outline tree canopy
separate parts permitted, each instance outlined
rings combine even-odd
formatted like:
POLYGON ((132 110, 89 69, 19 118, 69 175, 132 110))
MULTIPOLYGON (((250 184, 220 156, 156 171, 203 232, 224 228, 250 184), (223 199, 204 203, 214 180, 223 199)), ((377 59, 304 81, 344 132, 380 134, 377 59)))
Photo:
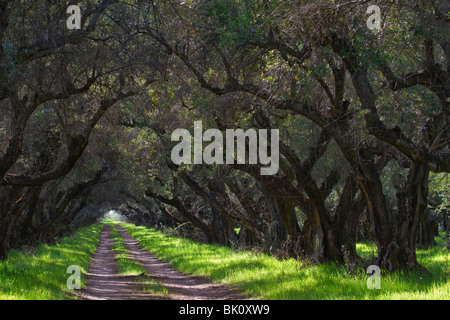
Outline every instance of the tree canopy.
POLYGON ((432 246, 438 228, 448 233, 450 150, 450 4, 444 0, 396 1, 305 0, 291 1, 232 0, 148 1, 97 0, 80 3, 80 29, 67 28, 67 6, 75 1, 9 1, 0 2, 0 256, 6 259, 9 248, 51 240, 90 220, 92 210, 117 208, 141 223, 176 230, 181 235, 206 242, 245 247, 256 247, 281 257, 291 256, 314 261, 344 263, 346 259, 358 260, 356 241, 371 240, 377 244, 376 264, 388 270, 421 268, 415 254, 417 246, 432 246), (217 129, 224 133, 228 129, 279 129, 279 171, 273 175, 261 175, 261 164, 250 163, 247 155, 244 164, 175 164, 169 155, 176 142, 170 140, 172 132, 180 127, 193 133, 195 121, 202 121, 203 129, 217 129), (373 4, 379 9, 379 17, 367 9, 373 4), (378 19, 378 28, 371 28, 372 19, 378 19))

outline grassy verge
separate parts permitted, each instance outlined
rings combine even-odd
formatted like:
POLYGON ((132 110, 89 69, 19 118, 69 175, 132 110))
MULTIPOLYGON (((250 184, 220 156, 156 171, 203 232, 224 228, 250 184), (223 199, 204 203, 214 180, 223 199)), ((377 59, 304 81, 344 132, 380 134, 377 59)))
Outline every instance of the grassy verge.
POLYGON ((111 236, 114 241, 112 248, 116 253, 115 257, 118 265, 119 274, 129 276, 135 276, 135 281, 139 283, 143 291, 163 297, 168 293, 168 290, 158 281, 152 278, 146 271, 144 267, 134 260, 129 257, 130 251, 126 248, 122 238, 119 234, 113 223, 110 223, 112 227, 111 232, 111 236))
MULTIPOLYGON (((91 257, 95 252, 97 247, 100 233, 103 227, 101 223, 81 229, 72 236, 62 239, 56 244, 49 245, 43 244, 38 246, 32 254, 28 254, 18 250, 10 250, 8 261, 0 261, 0 299, 5 300, 32 300, 75 299, 76 296, 70 295, 67 286, 67 280, 71 274, 67 274, 67 268, 72 265, 76 265, 80 267, 81 274, 86 273, 91 257)), ((84 286, 84 280, 81 276, 81 285, 84 286)))
POLYGON ((112 246, 112 250, 116 252, 115 258, 118 264, 119 274, 124 275, 138 275, 143 274, 147 271, 139 264, 135 261, 129 258, 130 251, 126 249, 122 238, 119 234, 116 228, 112 225, 111 233, 111 237, 112 237, 114 241, 112 246))
MULTIPOLYGON (((120 224, 136 239, 143 248, 151 252, 156 256, 166 261, 179 270, 187 273, 206 276, 214 282, 223 282, 235 285, 247 294, 264 299, 422 299, 450 299, 450 279, 448 269, 450 257, 448 252, 440 246, 425 250, 418 250, 418 260, 433 274, 426 276, 413 273, 404 274, 400 273, 381 276, 381 289, 368 290, 367 285, 368 276, 363 273, 350 274, 346 268, 332 264, 325 264, 310 266, 294 259, 289 259, 281 261, 267 255, 244 251, 235 251, 228 247, 200 244, 184 239, 170 237, 154 230, 135 226, 131 224, 120 224)), ((370 257, 374 248, 371 244, 358 244, 358 253, 364 257, 370 257)))

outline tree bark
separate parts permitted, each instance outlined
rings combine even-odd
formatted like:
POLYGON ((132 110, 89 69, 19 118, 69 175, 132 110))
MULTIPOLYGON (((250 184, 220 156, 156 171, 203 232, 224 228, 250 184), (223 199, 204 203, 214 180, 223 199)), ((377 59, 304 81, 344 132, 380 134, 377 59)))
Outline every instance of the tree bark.
POLYGON ((413 162, 411 162, 408 178, 405 186, 396 192, 397 202, 396 242, 392 243, 393 252, 388 252, 383 260, 387 262, 390 269, 400 268, 406 270, 420 268, 422 269, 417 260, 416 253, 416 245, 419 233, 420 224, 422 220, 427 218, 427 205, 428 183, 428 177, 429 171, 424 165, 413 162))

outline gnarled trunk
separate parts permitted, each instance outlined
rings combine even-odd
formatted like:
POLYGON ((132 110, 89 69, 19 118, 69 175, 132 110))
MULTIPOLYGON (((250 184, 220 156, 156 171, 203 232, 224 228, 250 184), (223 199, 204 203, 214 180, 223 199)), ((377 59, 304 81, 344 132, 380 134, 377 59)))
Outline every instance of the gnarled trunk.
POLYGON ((416 245, 421 221, 427 218, 427 205, 428 183, 428 176, 429 172, 424 165, 418 164, 411 162, 408 178, 405 186, 396 192, 397 202, 397 215, 396 242, 392 243, 391 247, 393 250, 383 259, 389 262, 389 267, 395 269, 399 268, 407 270, 409 269, 422 268, 417 261, 416 252, 416 245))

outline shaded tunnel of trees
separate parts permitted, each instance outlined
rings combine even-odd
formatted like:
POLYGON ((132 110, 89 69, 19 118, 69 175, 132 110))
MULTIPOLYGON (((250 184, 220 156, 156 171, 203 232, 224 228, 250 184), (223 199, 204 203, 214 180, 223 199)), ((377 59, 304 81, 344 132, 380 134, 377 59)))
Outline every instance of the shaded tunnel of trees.
POLYGON ((442 230, 449 238, 450 106, 450 3, 446 0, 392 1, 270 1, 244 0, 138 1, 101 0, 81 2, 81 29, 67 29, 67 6, 75 1, 0 0, 0 258, 7 259, 9 249, 51 241, 95 220, 106 210, 115 208, 134 222, 168 230, 199 241, 246 248, 257 248, 279 257, 295 257, 319 263, 328 262, 344 263, 344 259, 360 260, 356 251, 357 241, 374 241, 378 249, 374 263, 388 270, 420 268, 415 249, 434 245, 434 237, 442 230), (176 165, 171 160, 171 133, 178 128, 193 130, 193 122, 202 120, 204 129, 280 129, 280 169, 276 175, 261 175, 259 165, 176 165), (373 2, 382 9, 382 28, 369 30, 367 8, 373 2))

